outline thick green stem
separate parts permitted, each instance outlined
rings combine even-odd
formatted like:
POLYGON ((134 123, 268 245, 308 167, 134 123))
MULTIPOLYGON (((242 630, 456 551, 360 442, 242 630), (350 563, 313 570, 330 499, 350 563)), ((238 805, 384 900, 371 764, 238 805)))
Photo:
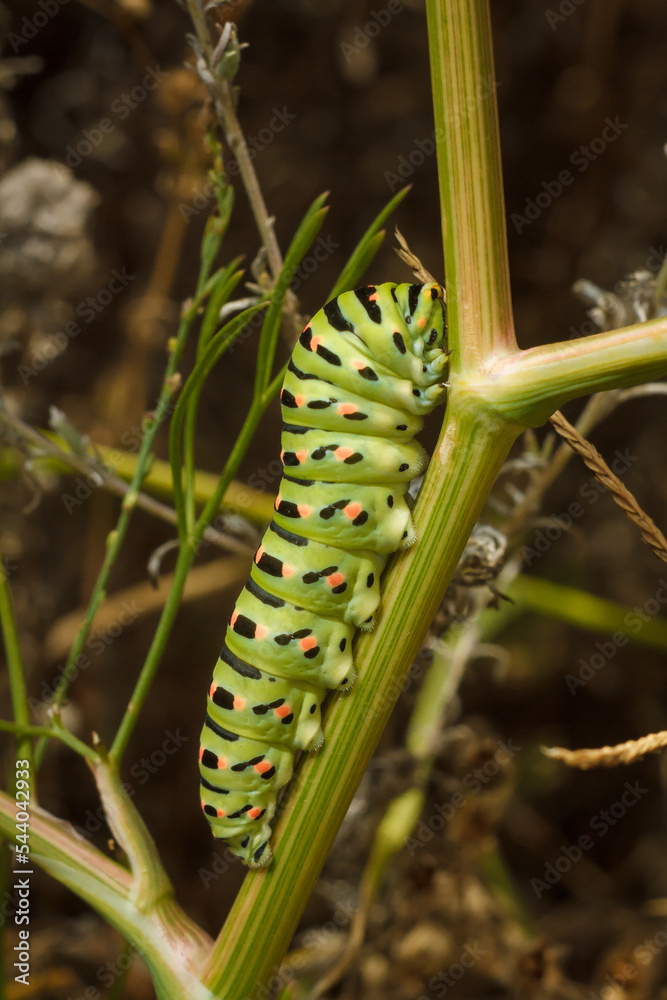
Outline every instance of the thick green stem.
MULTIPOLYGON (((25 727, 30 723, 30 717, 25 680, 11 593, 4 565, 0 563, 0 624, 3 635, 14 719, 18 727, 25 727)), ((23 730, 17 734, 16 750, 18 758, 28 760, 30 771, 32 762, 32 745, 30 739, 23 730)))
POLYGON ((480 376, 462 377, 460 386, 472 395, 479 389, 484 397, 503 417, 531 426, 540 426, 551 414, 568 400, 602 390, 623 388, 667 375, 667 317, 589 337, 538 347, 501 358, 493 357, 488 359, 480 376))
MULTIPOLYGON (((128 871, 92 846, 68 824, 56 819, 37 807, 32 807, 30 824, 30 859, 86 901, 133 943, 149 965, 157 988, 172 1000, 216 1000, 201 984, 199 970, 210 949, 210 939, 180 909, 169 894, 163 894, 148 913, 140 908, 134 898, 132 879, 128 871)), ((10 838, 14 832, 14 804, 12 799, 0 792, 0 833, 10 838)))
POLYGON ((475 521, 512 444, 524 426, 548 417, 564 398, 642 379, 667 365, 667 345, 650 336, 637 336, 635 371, 619 370, 614 353, 623 346, 598 339, 594 349, 588 341, 544 349, 545 362, 517 350, 512 320, 488 3, 484 0, 427 0, 434 94, 434 106, 445 246, 450 345, 453 349, 448 407, 443 433, 422 488, 416 516, 419 545, 392 560, 384 579, 383 606, 377 631, 360 636, 354 648, 360 679, 351 696, 334 696, 326 714, 327 741, 321 754, 303 760, 274 834, 274 860, 267 871, 249 873, 216 944, 204 982, 230 1000, 258 997, 288 946, 311 889, 402 686, 409 666, 442 596, 475 521), (564 353, 585 371, 573 382, 564 353), (579 360, 596 351, 597 365, 579 360))
POLYGON ((426 0, 436 141, 446 273, 448 315, 462 374, 478 368, 491 354, 510 351, 516 347, 513 327, 497 111, 489 8, 487 0, 426 0))
POLYGON ((421 544, 394 559, 383 597, 383 610, 377 631, 361 635, 356 645, 356 659, 365 667, 351 696, 334 696, 326 714, 327 739, 323 753, 305 759, 297 777, 298 798, 293 792, 275 830, 275 857, 268 871, 249 873, 217 942, 205 981, 212 991, 221 990, 229 1000, 255 995, 288 946, 302 910, 342 820, 403 685, 407 666, 413 659, 480 510, 519 428, 498 426, 496 421, 451 404, 442 440, 429 469, 415 517, 421 544))

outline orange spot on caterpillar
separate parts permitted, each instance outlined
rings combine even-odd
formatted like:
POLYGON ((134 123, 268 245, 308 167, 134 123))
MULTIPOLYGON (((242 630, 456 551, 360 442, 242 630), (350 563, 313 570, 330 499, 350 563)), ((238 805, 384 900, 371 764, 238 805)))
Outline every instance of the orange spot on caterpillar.
POLYGON ((368 296, 368 300, 374 302, 379 300, 379 295, 377 292, 368 296))
POLYGON ((245 707, 245 699, 236 695, 233 702, 233 709, 237 711, 242 711, 245 707))
POLYGON ((316 351, 318 346, 322 343, 322 336, 313 336, 311 339, 311 350, 316 351))
POLYGON ((257 624, 255 631, 255 638, 259 640, 264 639, 268 635, 269 631, 268 627, 262 624, 257 624))
POLYGON ((217 818, 225 818, 226 816, 226 811, 223 809, 218 809, 217 812, 217 818))
POLYGON ((353 448, 345 446, 341 446, 337 448, 333 453, 335 457, 339 462, 344 460, 353 454, 353 448))
POLYGON ((294 566, 287 564, 283 564, 282 569, 282 577, 289 577, 293 576, 296 570, 294 566))
POLYGON ((366 367, 366 362, 362 360, 358 359, 354 359, 351 364, 354 369, 359 370, 366 367))
POLYGON ((309 636, 304 638, 299 641, 299 645, 302 650, 306 651, 312 648, 317 645, 317 641, 315 637, 309 636))
POLYGON ((358 502, 354 502, 349 504, 344 508, 344 512, 347 517, 352 520, 358 516, 362 509, 362 504, 358 502))
POLYGON ((426 318, 420 318, 417 325, 421 328, 423 328, 426 324, 426 318))
POLYGON ((281 719, 285 717, 290 714, 291 710, 289 705, 285 704, 273 710, 275 715, 281 719))
POLYGON ((205 801, 202 798, 200 805, 201 803, 201 807, 203 811, 204 810, 206 805, 205 801))
POLYGON ((278 510, 282 499, 280 492, 276 497, 274 505, 274 509, 278 510))
POLYGON ((340 572, 336 572, 327 577, 327 582, 332 588, 338 586, 343 583, 345 579, 344 575, 340 572))
POLYGON ((254 807, 247 812, 248 817, 252 819, 256 819, 260 815, 262 810, 258 807, 254 807))
POLYGON ((270 769, 272 765, 269 761, 264 760, 254 765, 254 769, 259 775, 263 774, 270 769))
POLYGON ((218 758, 218 762, 217 767, 221 770, 227 769, 228 765, 227 758, 221 756, 218 758))
POLYGON ((216 690, 216 686, 214 682, 212 682, 209 689, 209 696, 212 700, 216 690))
POLYGON ((297 407, 302 407, 305 401, 305 397, 302 395, 296 395, 294 396, 295 402, 297 407))
POLYGON ((238 611, 234 610, 231 617, 230 623, 232 627, 233 627, 238 617, 238 611))
POLYGON ((350 403, 342 403, 337 407, 337 412, 342 415, 352 414, 358 411, 358 406, 354 404, 350 403))
POLYGON ((260 546, 257 550, 254 561, 258 564, 264 552, 264 550, 262 546, 260 546))
POLYGON ((301 463, 305 462, 308 457, 308 450, 301 450, 296 452, 296 456, 300 464, 301 463))
POLYGON ((285 451, 281 449, 280 454, 280 460, 282 464, 283 462, 284 452, 285 451))
POLYGON ((201 761, 203 759, 204 749, 203 747, 200 747, 199 754, 199 760, 201 761))
POLYGON ((312 507, 306 504, 298 504, 297 509, 300 517, 304 518, 309 516, 312 512, 312 507))

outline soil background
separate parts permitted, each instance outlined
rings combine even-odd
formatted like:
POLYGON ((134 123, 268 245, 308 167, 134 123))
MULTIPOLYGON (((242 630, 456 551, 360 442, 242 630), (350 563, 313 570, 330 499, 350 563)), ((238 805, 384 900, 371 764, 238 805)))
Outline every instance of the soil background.
MULTIPOLYGON (((488 997, 666 997, 667 883, 663 757, 652 756, 628 769, 572 773, 543 759, 539 746, 599 747, 667 728, 665 655, 634 643, 618 646, 574 693, 565 679, 587 665, 607 636, 527 615, 497 638, 507 653, 478 658, 463 679, 455 715, 456 737, 444 744, 421 834, 396 858, 374 909, 359 959, 333 995, 349 998, 488 997), (443 831, 426 822, 479 762, 493 758, 499 739, 522 750, 443 831), (459 982, 457 971, 466 948, 481 951, 459 982), (593 841, 579 861, 566 860, 584 834, 593 841)), ((188 18, 171 0, 43 0, 0 7, 6 37, 0 65, 0 326, 4 403, 24 420, 44 429, 55 406, 91 441, 130 449, 158 393, 167 339, 175 331, 180 303, 194 291, 203 225, 210 207, 200 124, 202 89, 189 69, 188 18), (74 321, 80 333, 55 340, 74 321)), ((606 289, 640 267, 656 273, 667 246, 667 6, 658 0, 493 0, 492 11, 513 297, 519 344, 523 348, 595 332, 570 287, 582 277, 606 289)), ((392 193, 408 180, 413 188, 394 217, 416 255, 443 279, 425 15, 421 3, 257 0, 242 6, 239 118, 256 151, 255 166, 283 251, 313 198, 328 189, 331 208, 320 234, 326 257, 296 290, 305 316, 320 308, 350 249, 392 193)), ((227 589, 184 603, 142 721, 129 746, 125 775, 187 912, 216 934, 244 875, 240 865, 224 863, 198 810, 196 754, 206 686, 236 594, 227 589)), ((31 695, 38 709, 64 661, 57 639, 65 617, 87 602, 119 500, 62 475, 43 481, 39 493, 5 448, 2 457, 1 543, 14 594, 31 695)), ((575 459, 546 495, 543 530, 578 500, 585 514, 525 571, 639 609, 656 600, 667 574, 607 495, 590 497, 590 473, 575 459)), ((376 821, 402 781, 400 748, 415 690, 406 690, 295 939, 315 969, 342 941, 376 821)), ((104 997, 124 964, 121 940, 73 895, 42 875, 33 886, 34 986, 19 995, 60 1000, 104 997)), ((120 632, 103 634, 72 689, 67 721, 79 735, 111 740, 158 619, 138 598, 120 632)), ((623 480, 658 524, 666 525, 665 398, 659 395, 626 403, 594 431, 594 442, 607 459, 629 455, 623 480)), ((212 473, 222 467, 250 400, 255 368, 252 337, 211 378, 199 416, 197 466, 212 473)), ((109 835, 87 769, 64 747, 52 746, 40 780, 40 802, 105 849, 109 835)), ((146 560, 173 533, 168 526, 138 510, 110 587, 115 595, 146 581, 146 560)), ((239 479, 275 490, 280 413, 274 404, 247 454, 239 479)), ((259 245, 253 220, 236 177, 237 201, 223 256, 252 262, 259 245)), ((366 280, 411 280, 392 248, 392 225, 366 280)), ((153 994, 140 962, 131 966, 122 996, 138 1000, 153 994)), ((432 448, 438 430, 435 417, 421 440, 432 448)), ((14 760, 10 741, 3 741, 7 774, 14 760)))

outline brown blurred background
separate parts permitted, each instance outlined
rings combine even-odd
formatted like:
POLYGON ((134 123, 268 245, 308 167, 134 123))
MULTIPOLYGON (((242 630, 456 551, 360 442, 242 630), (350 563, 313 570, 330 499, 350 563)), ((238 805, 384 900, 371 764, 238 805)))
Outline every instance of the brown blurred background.
MULTIPOLYGON (((0 334, 5 404, 29 423, 45 428, 54 405, 95 442, 132 449, 143 414, 154 405, 180 302, 193 292, 205 217, 206 156, 201 133, 202 88, 189 69, 188 18, 171 0, 43 0, 0 7, 5 42, 0 65, 0 334)), ((580 3, 495 0, 492 5, 513 294, 519 342, 523 348, 593 331, 570 286, 583 276, 608 289, 637 267, 656 270, 667 246, 667 7, 659 0, 586 0, 580 3), (544 198, 564 169, 575 178, 558 198, 544 198), (616 123, 614 141, 599 143, 607 118, 616 123), (527 219, 527 201, 547 206, 527 219)), ((667 893, 661 759, 654 757, 626 772, 566 773, 539 758, 540 743, 595 747, 666 728, 664 656, 627 645, 574 697, 563 680, 605 637, 526 617, 502 638, 511 655, 502 676, 481 659, 464 681, 457 723, 526 748, 517 758, 513 804, 493 825, 517 892, 546 939, 564 947, 559 959, 569 978, 588 983, 606 951, 650 922, 644 902, 667 893), (586 863, 538 899, 529 883, 632 781, 649 790, 613 831, 597 839, 586 863)), ((239 117, 247 137, 255 138, 257 171, 283 251, 313 197, 329 189, 331 209, 321 231, 328 258, 296 290, 305 315, 320 308, 355 241, 399 185, 392 179, 433 132, 425 17, 419 1, 406 2, 377 33, 364 27, 383 19, 387 4, 333 0, 253 0, 242 9, 239 117)), ((204 692, 236 590, 185 602, 146 710, 127 754, 126 776, 186 909, 211 932, 217 931, 243 875, 237 864, 205 886, 214 851, 197 803, 196 752, 204 692)), ((62 494, 75 495, 76 477, 53 477, 36 496, 28 478, 3 468, 1 540, 13 590, 32 696, 39 702, 64 660, 52 633, 58 620, 87 602, 119 501, 99 490, 68 510, 62 494)), ((667 575, 606 495, 528 571, 634 606, 644 605, 667 575)), ((77 997, 95 973, 120 947, 78 900, 44 876, 36 884, 35 927, 45 979, 34 996, 77 997)), ((88 651, 91 663, 74 684, 68 722, 85 739, 92 729, 111 739, 158 620, 138 597, 135 619, 88 651)), ((427 989, 398 945, 433 889, 434 873, 466 873, 462 854, 444 842, 400 859, 391 878, 404 904, 397 916, 389 892, 376 919, 388 938, 374 947, 402 974, 378 982, 378 995, 410 998, 427 989)), ((594 441, 608 459, 629 448, 633 461, 623 480, 658 523, 665 527, 665 402, 660 396, 628 403, 594 433, 594 441)), ((222 467, 251 397, 255 340, 250 338, 213 374, 200 411, 197 466, 213 473, 222 467)), ((42 804, 88 833, 101 848, 108 838, 90 776, 70 752, 53 746, 40 783, 42 804)), ((429 270, 442 279, 435 157, 413 156, 409 179, 414 187, 394 219, 429 270)), ((150 552, 173 535, 169 527, 138 510, 111 583, 114 593, 142 583, 150 552)), ((237 178, 237 202, 223 256, 254 259, 259 239, 237 178)), ((240 478, 248 482, 278 454, 278 408, 274 405, 247 455, 240 478)), ((591 476, 575 459, 547 496, 544 515, 561 514, 591 476)), ((358 877, 367 840, 345 839, 346 858, 333 858, 328 880, 358 877)), ((410 279, 388 239, 366 278, 376 281, 410 279)), ((400 699, 383 751, 399 745, 414 692, 400 699)), ((497 981, 474 986, 471 977, 454 996, 508 996, 497 981)), ((331 893, 313 899, 303 927, 329 919, 331 893)), ((366 976, 343 995, 374 996, 374 980, 366 976)), ((135 971, 127 996, 151 996, 147 982, 135 971)), ((655 979, 635 996, 662 995, 655 979)), ((423 439, 432 446, 437 420, 423 439)))

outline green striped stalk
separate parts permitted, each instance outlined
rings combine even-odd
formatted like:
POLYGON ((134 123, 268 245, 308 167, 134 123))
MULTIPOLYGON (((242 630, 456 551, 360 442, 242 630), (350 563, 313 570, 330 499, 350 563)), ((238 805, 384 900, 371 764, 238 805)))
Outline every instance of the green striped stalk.
POLYGON ((333 696, 326 713, 326 745, 320 754, 303 759, 274 835, 274 859, 268 870, 249 872, 217 942, 204 979, 208 987, 228 1000, 256 1000, 275 976, 331 845, 405 681, 406 675, 488 494, 514 440, 528 426, 539 426, 566 398, 667 373, 667 321, 596 337, 595 342, 577 341, 528 352, 518 352, 512 319, 488 0, 427 0, 427 9, 445 256, 451 348, 450 391, 442 432, 414 513, 419 543, 411 550, 393 557, 384 579, 382 614, 376 631, 359 637, 354 650, 360 676, 352 694, 333 696))

